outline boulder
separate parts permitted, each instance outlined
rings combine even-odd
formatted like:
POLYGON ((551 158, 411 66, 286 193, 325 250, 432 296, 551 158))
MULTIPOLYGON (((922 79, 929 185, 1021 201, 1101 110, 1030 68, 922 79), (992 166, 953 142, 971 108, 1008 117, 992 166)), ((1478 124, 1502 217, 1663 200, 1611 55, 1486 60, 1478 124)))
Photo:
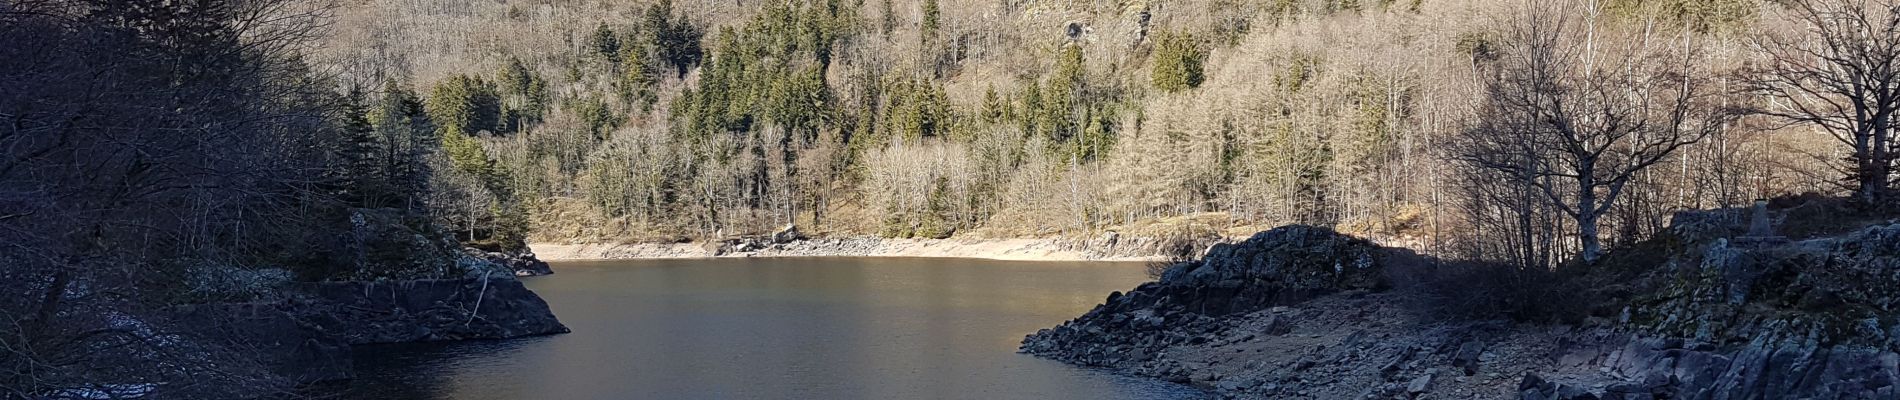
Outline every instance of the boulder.
POLYGON ((1409 382, 1406 387, 1406 392, 1415 397, 1419 395, 1430 391, 1433 387, 1435 371, 1428 370, 1425 374, 1420 375, 1409 382))
POLYGON ((1474 341, 1464 342, 1453 356, 1453 366, 1461 369, 1466 376, 1471 376, 1476 374, 1479 369, 1480 357, 1483 351, 1484 346, 1482 342, 1474 341))
POLYGON ((771 234, 771 242, 775 244, 785 244, 797 241, 807 240, 806 236, 800 232, 797 226, 793 224, 789 224, 771 234))

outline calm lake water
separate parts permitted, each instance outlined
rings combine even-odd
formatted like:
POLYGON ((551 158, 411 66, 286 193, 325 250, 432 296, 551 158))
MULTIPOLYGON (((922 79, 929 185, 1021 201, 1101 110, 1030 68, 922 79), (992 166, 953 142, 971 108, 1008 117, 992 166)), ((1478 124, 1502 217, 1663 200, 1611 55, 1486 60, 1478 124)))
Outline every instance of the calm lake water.
POLYGON ((350 398, 395 399, 1184 399, 1203 395, 1187 387, 1113 375, 1014 353, 1022 336, 1084 313, 1112 291, 1130 289, 1145 279, 1141 264, 1017 262, 939 259, 806 258, 798 259, 645 260, 554 264, 557 275, 524 279, 528 286, 544 297, 574 333, 517 340, 359 347, 358 375, 350 398))

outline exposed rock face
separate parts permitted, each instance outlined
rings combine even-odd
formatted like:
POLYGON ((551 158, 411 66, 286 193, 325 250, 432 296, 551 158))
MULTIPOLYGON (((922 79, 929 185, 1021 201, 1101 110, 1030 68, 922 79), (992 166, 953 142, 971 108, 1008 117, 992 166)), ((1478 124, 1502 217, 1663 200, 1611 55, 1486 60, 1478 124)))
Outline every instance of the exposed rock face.
POLYGON ((1368 241, 1309 226, 1288 226, 1260 233, 1241 243, 1215 245, 1202 260, 1178 264, 1169 268, 1160 281, 1146 283, 1125 295, 1118 292, 1109 295, 1105 303, 1082 316, 1055 328, 1042 330, 1026 338, 1020 351, 1083 365, 1104 366, 1128 360, 1139 361, 1172 345, 1206 343, 1210 335, 1227 328, 1217 317, 1256 311, 1344 290, 1385 288, 1382 266, 1387 259, 1412 255, 1379 248, 1368 241))
POLYGON ((1725 350, 1712 345, 1690 343, 1677 339, 1646 338, 1629 340, 1621 349, 1603 348, 1581 350, 1596 355, 1583 366, 1595 366, 1625 379, 1598 390, 1548 381, 1536 375, 1527 375, 1520 385, 1520 398, 1525 400, 1564 399, 1646 399, 1661 398, 1684 399, 1897 399, 1900 394, 1900 353, 1855 346, 1834 346, 1821 344, 1808 335, 1791 336, 1763 336, 1738 348, 1725 350))
POLYGON ((1788 245, 1756 249, 1733 248, 1720 239, 1669 264, 1673 268, 1662 271, 1664 286, 1655 293, 1633 302, 1630 323, 1647 331, 1709 343, 1737 345, 1768 336, 1786 337, 1813 334, 1815 341, 1900 350, 1900 314, 1892 310, 1900 310, 1900 225, 1885 225, 1866 228, 1841 237, 1809 240, 1788 245))
POLYGON ((499 265, 511 271, 517 276, 538 276, 554 274, 549 264, 536 258, 534 252, 522 251, 517 253, 487 252, 472 248, 464 248, 464 253, 468 256, 499 265))
POLYGON ((199 335, 258 356, 270 371, 293 382, 310 383, 352 378, 351 345, 362 344, 475 339, 499 339, 568 332, 540 297, 509 275, 495 277, 436 280, 301 283, 287 289, 283 300, 264 302, 203 304, 179 307, 180 320, 203 329, 199 335))
POLYGON ((513 278, 460 279, 368 282, 327 282, 307 284, 297 289, 309 296, 292 302, 290 309, 301 321, 352 344, 481 339, 498 339, 570 332, 555 317, 544 300, 513 278))
POLYGON ((1026 337, 1020 351, 1041 357, 1199 386, 1231 398, 1511 398, 1531 400, 1634 399, 1900 399, 1900 316, 1893 310, 1900 309, 1900 225, 1875 226, 1846 235, 1756 248, 1731 247, 1723 237, 1739 234, 1733 218, 1684 219, 1675 229, 1676 247, 1634 286, 1647 288, 1629 302, 1621 322, 1595 317, 1584 326, 1434 321, 1404 305, 1420 294, 1405 290, 1383 291, 1387 267, 1429 260, 1312 227, 1289 227, 1263 233, 1241 244, 1216 246, 1204 260, 1171 266, 1160 281, 1144 284, 1128 294, 1111 293, 1104 304, 1077 319, 1026 337))
POLYGON ((394 209, 359 209, 350 210, 350 234, 335 239, 342 240, 343 254, 329 256, 335 269, 315 277, 322 279, 374 280, 381 279, 400 279, 425 276, 435 277, 452 275, 457 264, 459 243, 446 232, 441 232, 426 215, 415 215, 394 209))

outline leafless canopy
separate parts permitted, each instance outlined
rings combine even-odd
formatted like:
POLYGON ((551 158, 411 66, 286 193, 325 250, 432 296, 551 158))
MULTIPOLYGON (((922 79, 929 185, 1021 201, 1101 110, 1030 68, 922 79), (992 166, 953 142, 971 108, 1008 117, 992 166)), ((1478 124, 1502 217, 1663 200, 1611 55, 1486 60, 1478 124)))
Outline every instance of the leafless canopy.
POLYGON ((1871 203, 1887 198, 1893 166, 1895 112, 1900 111, 1900 31, 1900 2, 1889 0, 1787 0, 1777 8, 1775 28, 1751 37, 1749 43, 1763 59, 1748 75, 1748 87, 1768 100, 1751 111, 1783 121, 1790 126, 1804 126, 1820 129, 1852 149, 1846 174, 1858 200, 1871 203))
POLYGON ((1670 154, 1724 128, 1732 118, 1712 77, 1699 63, 1700 39, 1685 30, 1671 30, 1643 24, 1609 24, 1595 19, 1596 11, 1574 1, 1542 2, 1504 24, 1498 45, 1500 59, 1484 67, 1485 94, 1475 125, 1458 139, 1454 158, 1465 165, 1497 175, 1496 185, 1524 185, 1573 221, 1583 260, 1592 261, 1600 254, 1598 220, 1613 207, 1639 172, 1664 161, 1670 154))

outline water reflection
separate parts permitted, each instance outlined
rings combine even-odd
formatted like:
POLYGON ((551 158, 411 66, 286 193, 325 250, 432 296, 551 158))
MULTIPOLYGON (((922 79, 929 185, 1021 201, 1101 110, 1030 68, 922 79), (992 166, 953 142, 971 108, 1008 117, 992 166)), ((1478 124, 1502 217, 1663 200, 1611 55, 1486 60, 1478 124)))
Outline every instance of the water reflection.
POLYGON ((557 264, 558 275, 530 279, 527 284, 547 299, 574 334, 520 340, 364 347, 352 397, 398 399, 610 399, 633 398, 674 399, 786 398, 801 399, 1120 399, 1195 398, 1200 394, 1187 388, 1081 369, 1013 353, 1021 336, 1081 314, 1112 290, 1126 290, 1144 279, 1139 264, 1039 263, 918 259, 631 260, 627 261, 557 264))

